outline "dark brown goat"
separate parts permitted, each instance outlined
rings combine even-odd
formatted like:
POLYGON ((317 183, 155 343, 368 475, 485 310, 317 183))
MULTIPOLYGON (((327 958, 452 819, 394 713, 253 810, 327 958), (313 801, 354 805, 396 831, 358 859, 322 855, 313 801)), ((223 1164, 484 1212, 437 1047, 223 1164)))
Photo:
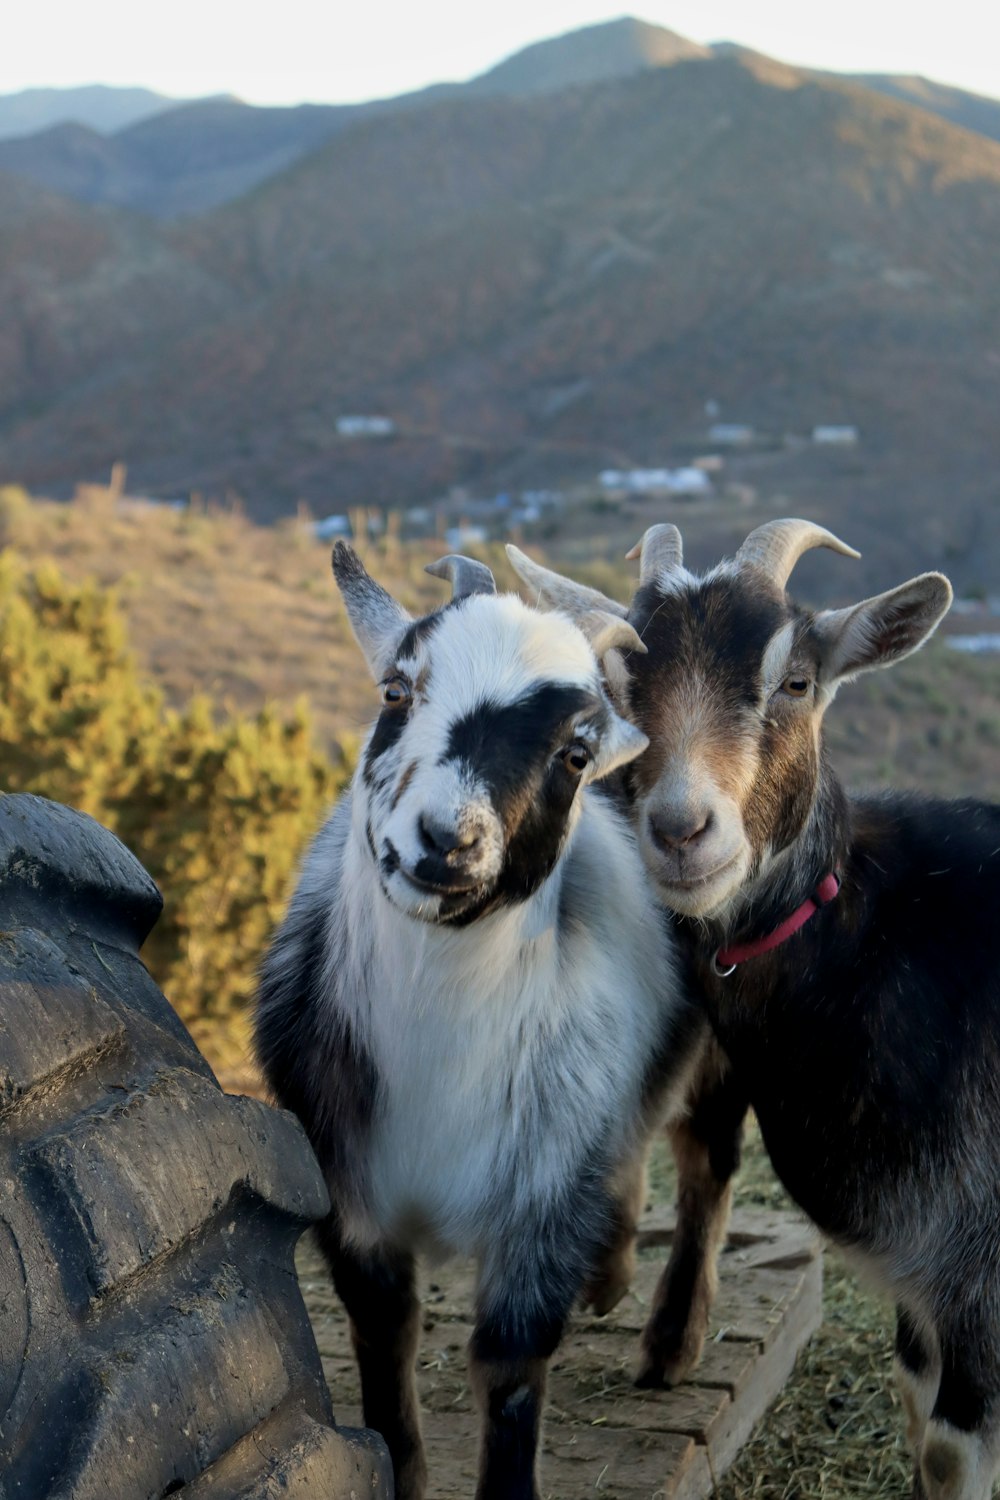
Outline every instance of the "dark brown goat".
MULTIPOLYGON (((640 584, 627 615, 649 653, 622 657, 609 671, 618 700, 652 742, 625 776, 647 867, 691 956, 718 1046, 683 1131, 674 1133, 681 1171, 681 1226, 643 1343, 642 1381, 671 1381, 688 1368, 700 1344, 743 1112, 752 1103, 774 1165, 791 1194, 821 1228, 871 1270, 897 1301, 897 1368, 916 1462, 914 1495, 934 1500, 987 1500, 1000 1463, 1000 978, 988 934, 1000 903, 1000 809, 976 802, 936 802, 902 794, 848 797, 823 755, 822 718, 841 682, 906 656, 931 634, 951 602, 948 580, 933 572, 848 609, 814 613, 792 602, 784 587, 798 556, 815 545, 851 552, 830 533, 803 521, 779 521, 757 528, 732 559, 699 578, 684 570, 676 527, 653 527, 642 540, 640 584)), ((573 614, 612 603, 516 556, 514 566, 537 595, 573 614)))

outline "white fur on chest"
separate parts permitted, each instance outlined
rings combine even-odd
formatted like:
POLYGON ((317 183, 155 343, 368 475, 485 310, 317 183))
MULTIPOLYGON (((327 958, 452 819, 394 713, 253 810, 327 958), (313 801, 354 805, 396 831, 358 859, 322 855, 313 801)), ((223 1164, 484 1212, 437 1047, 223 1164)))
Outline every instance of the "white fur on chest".
POLYGON ((351 944, 350 970, 364 982, 338 986, 338 1000, 365 1039, 380 1080, 380 1099, 364 1171, 351 1174, 360 1196, 343 1210, 347 1232, 360 1243, 391 1239, 437 1253, 475 1254, 497 1227, 569 1188, 584 1165, 617 1161, 630 1146, 639 1118, 643 1079, 677 985, 660 916, 647 900, 638 856, 611 811, 598 804, 588 810, 560 867, 531 901, 454 930, 405 919, 389 908, 362 856, 347 855, 344 884, 351 944), (577 892, 592 921, 566 920, 577 892), (600 902, 587 900, 589 878, 600 881, 600 902))

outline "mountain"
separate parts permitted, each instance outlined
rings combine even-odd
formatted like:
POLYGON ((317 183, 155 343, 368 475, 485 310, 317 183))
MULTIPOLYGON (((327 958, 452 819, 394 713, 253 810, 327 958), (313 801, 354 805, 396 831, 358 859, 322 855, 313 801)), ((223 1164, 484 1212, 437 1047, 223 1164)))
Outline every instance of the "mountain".
POLYGON ((119 88, 100 84, 66 89, 34 88, 0 96, 0 139, 29 135, 60 124, 75 123, 105 134, 119 130, 171 107, 176 101, 144 88, 119 88))
POLYGON ((153 361, 184 328, 205 327, 224 314, 233 301, 232 293, 143 220, 105 207, 93 208, 50 193, 23 179, 0 173, 0 452, 4 428, 30 414, 58 410, 61 401, 93 400, 104 424, 110 414, 104 395, 125 372, 153 361))
POLYGON ((1000 140, 1000 100, 977 94, 915 75, 860 73, 841 74, 817 69, 793 68, 737 43, 727 42, 714 43, 710 50, 715 57, 735 59, 756 70, 760 76, 768 75, 776 79, 780 70, 794 77, 810 76, 832 85, 841 84, 853 85, 926 111, 950 123, 992 140, 1000 140))
POLYGON ((170 109, 109 137, 80 125, 62 124, 33 136, 0 142, 0 169, 82 202, 112 204, 164 219, 196 214, 241 195, 282 170, 366 112, 366 106, 301 106, 294 108, 255 108, 234 99, 218 98, 170 109))
POLYGON ((1000 100, 991 98, 948 86, 917 76, 870 74, 848 75, 858 83, 877 92, 927 110, 967 130, 1000 141, 1000 100))
MULTIPOLYGON (((483 489, 584 478, 609 465, 658 462, 706 443, 705 401, 717 401, 729 419, 753 423, 780 452, 784 435, 825 423, 856 423, 864 445, 837 468, 836 513, 862 547, 885 527, 921 561, 940 554, 945 533, 975 568, 1000 557, 1000 507, 982 505, 1000 465, 1000 266, 1000 145, 858 86, 714 55, 551 94, 446 98, 423 109, 372 114, 234 203, 170 229, 41 195, 33 205, 41 228, 11 245, 8 212, 0 199, 0 304, 7 309, 0 380, 0 471, 36 485, 68 484, 125 458, 134 484, 162 493, 237 488, 259 518, 289 511, 301 497, 323 512, 357 502, 422 502, 456 482, 483 489), (396 439, 378 444, 337 440, 337 415, 384 412, 398 424, 396 439)), ((788 458, 798 506, 820 491, 806 458, 788 458)))
POLYGON ((113 204, 164 219, 195 215, 246 194, 343 130, 378 115, 423 108, 446 99, 497 94, 523 97, 615 78, 709 54, 707 50, 666 29, 627 17, 590 27, 528 47, 466 84, 441 84, 397 97, 350 106, 304 105, 288 108, 253 107, 228 96, 174 107, 165 99, 154 115, 109 136, 87 116, 65 113, 75 105, 63 91, 51 91, 54 125, 35 134, 0 142, 0 170, 24 176, 44 187, 84 202, 113 204))
MULTIPOLYGON (((524 99, 620 79, 694 60, 735 60, 765 83, 795 88, 805 73, 731 42, 705 48, 667 29, 626 16, 533 44, 465 84, 439 84, 410 94, 350 106, 304 105, 288 108, 260 108, 226 96, 180 104, 143 91, 101 90, 42 91, 52 123, 43 129, 0 142, 0 168, 82 202, 112 204, 165 220, 196 216, 247 194, 343 131, 382 115, 426 108, 448 100, 502 96, 524 99), (131 102, 143 117, 109 128, 99 110, 126 109, 134 92, 142 97, 131 102)), ((1000 102, 912 78, 875 75, 838 79, 838 75, 814 74, 828 83, 851 82, 919 107, 993 139, 1000 139, 1000 102)), ((0 128, 4 105, 24 96, 0 97, 0 128)))
POLYGON ((590 26, 528 46, 473 80, 468 87, 471 92, 525 95, 546 92, 620 78, 651 68, 671 66, 681 60, 710 56, 709 50, 663 27, 627 16, 615 20, 590 26))

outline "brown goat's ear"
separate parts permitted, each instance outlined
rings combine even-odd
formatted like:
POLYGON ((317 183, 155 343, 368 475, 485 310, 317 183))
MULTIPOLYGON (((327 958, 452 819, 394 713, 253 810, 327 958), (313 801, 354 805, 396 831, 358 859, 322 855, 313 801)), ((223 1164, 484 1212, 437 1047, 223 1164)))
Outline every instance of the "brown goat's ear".
POLYGON ((411 620, 407 612, 368 574, 356 552, 344 542, 338 541, 334 547, 332 557, 333 572, 344 601, 351 627, 376 682, 380 682, 390 666, 397 646, 411 620))
POLYGON ((816 617, 814 628, 822 647, 821 679, 832 691, 842 682, 866 671, 889 665, 918 649, 933 632, 949 608, 953 597, 950 583, 941 573, 932 572, 923 574, 892 590, 845 609, 823 612, 816 617))

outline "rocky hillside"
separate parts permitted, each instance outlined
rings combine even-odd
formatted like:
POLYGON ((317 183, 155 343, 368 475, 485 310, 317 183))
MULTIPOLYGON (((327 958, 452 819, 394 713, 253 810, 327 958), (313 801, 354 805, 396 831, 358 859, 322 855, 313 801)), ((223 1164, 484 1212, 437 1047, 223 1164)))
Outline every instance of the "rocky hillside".
POLYGON ((0 187, 0 472, 54 490, 126 459, 132 485, 161 494, 239 491, 260 518, 287 512, 302 497, 321 513, 354 502, 422 502, 454 483, 484 489, 587 479, 604 466, 657 463, 705 450, 708 401, 729 420, 754 424, 760 441, 742 465, 752 483, 758 466, 778 509, 805 508, 908 546, 918 555, 939 556, 943 536, 979 579, 1000 559, 998 506, 1000 367, 1000 145, 895 98, 730 51, 552 92, 451 94, 414 109, 376 110, 235 202, 170 228, 116 209, 75 204, 7 175, 0 187), (862 445, 822 473, 799 459, 774 467, 786 439, 825 422, 857 425, 862 445), (390 416, 396 435, 379 443, 338 440, 337 416, 361 412, 390 416))

